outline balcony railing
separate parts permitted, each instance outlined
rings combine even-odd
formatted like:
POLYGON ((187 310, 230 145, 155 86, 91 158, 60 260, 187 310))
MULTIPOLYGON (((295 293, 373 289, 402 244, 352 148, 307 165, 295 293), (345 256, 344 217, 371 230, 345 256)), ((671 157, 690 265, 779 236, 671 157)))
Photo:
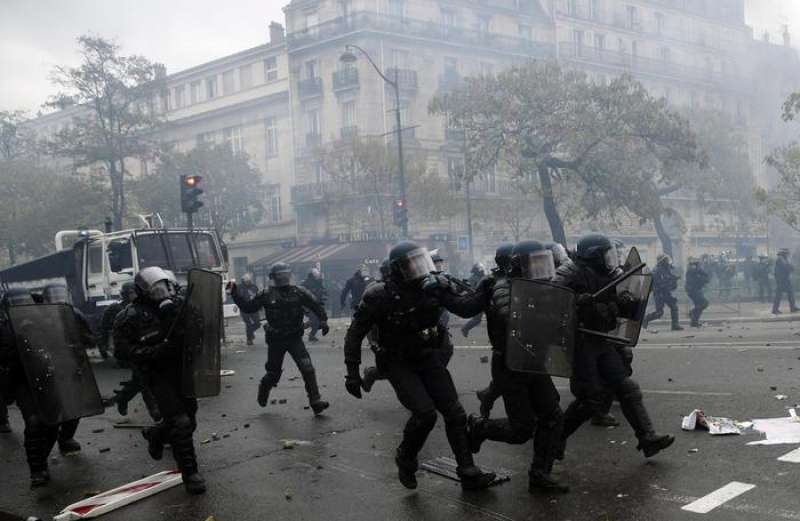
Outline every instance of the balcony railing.
POLYGON ((443 25, 434 21, 427 21, 363 11, 352 12, 348 17, 342 17, 299 31, 294 31, 288 34, 287 39, 291 51, 307 45, 328 40, 345 34, 367 30, 378 31, 425 39, 477 47, 484 50, 489 49, 538 58, 555 57, 555 46, 549 43, 533 42, 524 38, 484 32, 455 26, 443 25))
POLYGON ((333 72, 333 87, 334 91, 340 91, 359 88, 359 70, 353 67, 333 72))
POLYGON ((638 56, 625 52, 614 51, 579 45, 574 42, 560 42, 559 47, 559 54, 561 59, 570 60, 609 67, 633 74, 646 74, 669 77, 685 81, 694 81, 714 84, 730 89, 740 90, 746 88, 743 78, 729 73, 714 70, 707 68, 697 67, 669 62, 662 59, 656 59, 638 56))
POLYGON ((388 68, 385 72, 386 77, 392 81, 396 81, 401 91, 412 92, 416 92, 418 88, 418 83, 417 72, 409 69, 395 68, 388 68))
POLYGON ((300 99, 305 99, 322 95, 323 90, 322 79, 321 77, 312 77, 314 78, 303 79, 298 82, 298 91, 300 99))

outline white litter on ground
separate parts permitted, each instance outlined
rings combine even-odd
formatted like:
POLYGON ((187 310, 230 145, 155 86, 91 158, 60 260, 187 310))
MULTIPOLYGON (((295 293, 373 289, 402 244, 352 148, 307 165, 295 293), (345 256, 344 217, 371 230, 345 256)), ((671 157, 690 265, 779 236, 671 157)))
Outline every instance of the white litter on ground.
POLYGON ((751 442, 747 445, 766 445, 789 444, 800 444, 800 422, 794 421, 793 417, 785 417, 781 418, 761 419, 753 419, 753 429, 765 434, 765 439, 751 442))

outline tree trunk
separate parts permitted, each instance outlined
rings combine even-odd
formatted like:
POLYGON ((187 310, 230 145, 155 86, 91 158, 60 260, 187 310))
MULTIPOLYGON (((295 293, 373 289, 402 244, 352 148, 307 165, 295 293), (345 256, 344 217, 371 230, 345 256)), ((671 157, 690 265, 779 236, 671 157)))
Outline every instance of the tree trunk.
POLYGON ((120 190, 118 174, 117 168, 117 164, 115 160, 108 161, 109 175, 111 186, 111 190, 112 202, 111 206, 113 225, 114 230, 117 231, 122 229, 122 215, 120 209, 120 202, 119 198, 120 190))
POLYGON ((657 214, 654 218, 654 224, 657 235, 662 245, 663 253, 671 257, 673 256, 673 246, 671 238, 665 229, 662 220, 662 214, 657 214))
POLYGON ((125 162, 124 158, 120 158, 119 186, 118 184, 119 192, 119 226, 118 230, 123 229, 124 221, 127 211, 127 203, 124 189, 125 179, 125 162))
POLYGON ((562 220, 557 208, 552 185, 552 181, 549 168, 540 165, 538 172, 542 192, 543 204, 543 208, 550 228, 553 241, 566 245, 566 236, 562 220))

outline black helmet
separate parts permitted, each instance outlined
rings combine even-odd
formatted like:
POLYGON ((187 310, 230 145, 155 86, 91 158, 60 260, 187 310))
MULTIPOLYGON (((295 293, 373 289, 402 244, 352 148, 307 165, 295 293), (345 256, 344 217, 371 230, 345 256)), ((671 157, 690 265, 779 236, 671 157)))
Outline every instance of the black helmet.
POLYGON ((503 243, 496 248, 495 255, 495 263, 499 269, 505 272, 509 271, 511 267, 511 258, 514 247, 513 243, 503 243))
POLYGON ((30 291, 22 288, 10 288, 3 294, 3 304, 9 306, 33 304, 34 301, 30 291))
POLYGON ((409 282, 421 279, 435 270, 435 266, 427 249, 411 241, 401 241, 394 246, 390 251, 389 258, 391 273, 399 280, 409 282))
POLYGON ((548 250, 552 252, 554 263, 556 268, 557 268, 569 261, 569 255, 565 247, 561 244, 553 241, 549 241, 544 243, 544 247, 548 250))
POLYGON ((292 275, 292 271, 289 264, 283 262, 279 262, 272 265, 269 272, 269 277, 272 281, 275 287, 291 286, 292 275))
POLYGON ((120 291, 120 297, 123 302, 131 302, 135 300, 137 294, 136 287, 134 282, 128 281, 123 284, 120 291))
POLYGON ((385 281, 388 280, 391 275, 390 260, 387 258, 382 261, 380 265, 379 270, 381 277, 381 279, 385 281))
POLYGON ((602 268, 610 272, 618 267, 617 251, 609 238, 604 235, 595 233, 586 235, 578 241, 577 250, 576 254, 578 258, 593 265, 598 268, 602 268))
POLYGON ((154 266, 142 269, 138 272, 134 278, 135 289, 138 296, 148 298, 156 302, 160 302, 173 296, 175 292, 174 275, 172 275, 162 268, 154 266))
POLYGON ((62 284, 50 284, 45 286, 42 292, 42 299, 44 303, 68 303, 68 293, 66 285, 62 284))
POLYGON ((512 253, 512 271, 515 275, 532 280, 550 280, 555 274, 555 268, 552 251, 546 249, 543 244, 538 241, 532 240, 520 241, 516 246, 514 246, 512 253))

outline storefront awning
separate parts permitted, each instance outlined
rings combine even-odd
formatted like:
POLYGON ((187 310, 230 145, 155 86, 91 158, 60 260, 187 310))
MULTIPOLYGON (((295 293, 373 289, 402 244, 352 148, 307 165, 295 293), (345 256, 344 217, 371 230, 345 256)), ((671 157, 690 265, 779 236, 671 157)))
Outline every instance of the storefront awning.
POLYGON ((253 271, 266 268, 278 262, 282 262, 290 264, 311 264, 315 263, 328 264, 336 262, 347 263, 351 265, 367 262, 379 262, 387 256, 390 247, 390 243, 379 241, 372 242, 357 242, 307 246, 287 248, 273 253, 252 263, 250 267, 253 271))

